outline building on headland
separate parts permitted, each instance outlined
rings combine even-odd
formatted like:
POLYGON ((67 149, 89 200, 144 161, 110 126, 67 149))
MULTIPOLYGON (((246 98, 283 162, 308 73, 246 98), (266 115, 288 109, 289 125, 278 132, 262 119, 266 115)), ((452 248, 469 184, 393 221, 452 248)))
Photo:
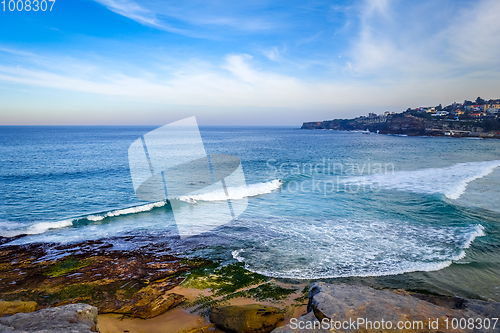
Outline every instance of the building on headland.
POLYGON ((486 114, 482 112, 478 112, 470 114, 470 116, 477 118, 479 118, 485 116, 486 116, 486 114))
POLYGON ((453 103, 444 107, 440 104, 434 108, 428 106, 413 108, 407 108, 404 112, 385 111, 379 115, 370 111, 367 116, 362 116, 351 119, 336 119, 317 122, 308 122, 303 124, 302 129, 316 129, 368 131, 383 134, 396 134, 436 136, 445 135, 462 137, 467 136, 494 137, 500 139, 500 99, 491 99, 487 101, 478 97, 474 102, 466 100, 462 103, 453 103))
POLYGON ((500 104, 489 104, 486 109, 487 113, 492 114, 500 112, 500 104))
POLYGON ((432 114, 431 116, 444 116, 449 115, 449 112, 447 111, 437 111, 437 112, 432 114))

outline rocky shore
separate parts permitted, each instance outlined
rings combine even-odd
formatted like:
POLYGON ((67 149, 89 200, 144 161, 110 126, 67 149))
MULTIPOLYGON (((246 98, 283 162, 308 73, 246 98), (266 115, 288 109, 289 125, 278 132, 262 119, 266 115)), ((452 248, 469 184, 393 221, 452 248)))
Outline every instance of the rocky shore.
POLYGON ((69 304, 84 303, 96 308, 100 316, 119 316, 105 318, 108 323, 107 332, 114 332, 113 323, 124 319, 133 320, 147 321, 162 317, 168 322, 176 322, 176 318, 170 318, 169 312, 178 317, 189 317, 196 325, 190 329, 209 324, 208 317, 213 308, 237 303, 244 304, 259 302, 263 304, 279 304, 279 311, 289 318, 305 307, 304 283, 286 286, 261 275, 250 272, 237 262, 224 265, 203 259, 178 257, 164 244, 136 246, 134 250, 119 249, 113 243, 127 242, 127 239, 91 241, 66 245, 54 244, 3 245, 0 249, 0 316, 12 316, 52 308, 59 308, 69 304))
MULTIPOLYGON (((262 332, 331 332, 331 326, 327 329, 319 325, 324 322, 342 322, 362 318, 366 321, 422 322, 425 327, 405 332, 500 332, 500 323, 493 329, 455 329, 451 321, 477 319, 484 323, 488 318, 492 327, 494 318, 500 317, 500 303, 434 295, 387 289, 383 290, 358 285, 312 281, 275 280, 248 271, 239 263, 217 263, 202 259, 187 259, 174 256, 164 244, 159 248, 146 246, 131 250, 117 250, 110 242, 92 241, 72 245, 36 244, 20 246, 4 245, 0 250, 0 332, 80 332, 123 333, 230 332, 241 333, 262 332), (430 327, 428 322, 438 320, 438 328, 430 327), (444 326, 448 319, 448 327, 444 326)), ((402 332, 402 330, 382 329, 370 330, 365 327, 334 329, 339 332, 402 332)))
POLYGON ((166 296, 166 292, 178 285, 184 280, 183 274, 210 263, 205 260, 192 260, 182 259, 168 254, 168 249, 162 251, 145 247, 129 251, 115 250, 110 242, 96 241, 90 241, 82 243, 65 245, 50 244, 4 245, 0 250, 0 298, 5 301, 23 301, 35 302, 38 309, 80 302, 89 304, 98 308, 99 313, 116 313, 139 318, 150 318, 162 313, 182 302, 185 298, 172 292, 166 296))

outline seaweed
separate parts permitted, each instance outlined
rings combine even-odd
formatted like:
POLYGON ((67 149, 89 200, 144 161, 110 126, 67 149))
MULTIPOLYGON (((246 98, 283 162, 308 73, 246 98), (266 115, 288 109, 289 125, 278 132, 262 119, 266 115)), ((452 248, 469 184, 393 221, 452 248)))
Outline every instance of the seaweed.
POLYGON ((289 295, 291 295, 297 291, 294 289, 290 289, 281 287, 270 283, 267 283, 248 290, 239 291, 227 296, 228 299, 240 297, 251 298, 257 301, 263 301, 270 300, 271 302, 275 302, 287 299, 289 295))
POLYGON ((308 304, 303 302, 306 302, 308 299, 308 294, 310 287, 309 283, 308 285, 305 286, 301 292, 301 296, 298 297, 294 299, 294 302, 299 304, 294 306, 298 306, 306 304, 308 304))
POLYGON ((69 272, 88 266, 93 262, 93 258, 87 258, 82 260, 74 257, 69 257, 61 262, 57 263, 49 268, 44 274, 52 277, 58 277, 63 275, 69 272))
POLYGON ((246 287, 258 284, 269 280, 265 276, 251 272, 245 269, 243 263, 235 263, 220 267, 215 263, 209 266, 195 270, 190 273, 182 284, 184 286, 189 288, 204 289, 211 289, 215 296, 221 296, 229 294, 246 287))
POLYGON ((220 298, 216 298, 212 296, 207 296, 200 294, 194 301, 185 303, 185 307, 196 307, 192 312, 205 313, 207 309, 224 304, 228 304, 231 299, 236 298, 251 298, 260 302, 270 300, 273 304, 286 299, 297 290, 285 288, 270 283, 266 283, 247 290, 237 291, 226 295, 220 298))

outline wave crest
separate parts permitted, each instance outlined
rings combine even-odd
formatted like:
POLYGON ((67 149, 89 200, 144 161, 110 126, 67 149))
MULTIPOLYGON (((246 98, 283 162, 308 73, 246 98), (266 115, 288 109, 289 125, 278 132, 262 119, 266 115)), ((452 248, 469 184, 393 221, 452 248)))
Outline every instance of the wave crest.
POLYGON ((228 187, 227 190, 228 194, 227 196, 224 190, 220 190, 204 193, 179 197, 179 200, 190 203, 195 203, 198 201, 225 201, 229 199, 232 200, 239 200, 248 197, 256 196, 270 193, 274 190, 278 189, 282 185, 280 181, 276 179, 268 182, 252 184, 244 186, 236 187, 228 187))
MULTIPOLYGON (((166 206, 168 202, 166 199, 162 201, 156 202, 126 208, 107 211, 59 221, 49 222, 41 222, 28 226, 20 226, 16 228, 2 228, 0 231, 0 237, 13 237, 25 234, 28 235, 42 234, 52 229, 56 229, 74 226, 76 222, 85 221, 97 222, 109 218, 151 211, 153 209, 166 206)), ((252 184, 245 186, 233 188, 228 188, 229 196, 226 196, 224 191, 215 191, 191 196, 183 196, 178 199, 190 203, 196 203, 196 201, 220 201, 229 199, 234 200, 242 199, 248 197, 270 193, 281 186, 280 180, 275 180, 267 182, 252 184)))
POLYGON ((500 160, 493 161, 460 163, 448 167, 440 168, 430 168, 411 171, 400 171, 389 174, 378 174, 366 176, 351 177, 345 180, 346 183, 364 185, 376 185, 383 189, 388 189, 429 194, 444 194, 447 198, 455 200, 465 193, 468 184, 473 181, 487 176, 500 166, 500 160))

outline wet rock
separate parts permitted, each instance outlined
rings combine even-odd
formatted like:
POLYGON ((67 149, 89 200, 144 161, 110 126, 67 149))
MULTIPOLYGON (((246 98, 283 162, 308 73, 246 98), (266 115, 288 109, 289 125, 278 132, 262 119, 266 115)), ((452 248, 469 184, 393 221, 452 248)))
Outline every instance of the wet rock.
POLYGON ((11 315, 18 313, 27 313, 35 311, 38 303, 31 301, 26 302, 22 301, 0 301, 0 316, 11 315))
POLYGON ((306 314, 298 318, 294 325, 290 324, 283 326, 279 327, 272 331, 272 333, 302 333, 333 332, 326 330, 321 330, 321 324, 314 315, 313 311, 306 314), (298 328, 298 323, 304 323, 302 328, 298 328), (306 327, 308 323, 309 323, 309 327, 306 327))
POLYGON ((0 249, 0 292, 3 300, 10 301, 14 300, 33 301, 37 303, 39 309, 76 303, 85 303, 95 306, 103 313, 119 313, 141 318, 150 318, 158 315, 179 304, 184 299, 178 295, 163 297, 168 291, 181 283, 185 278, 182 274, 211 263, 202 259, 185 260, 171 255, 166 244, 159 244, 155 247, 145 246, 130 250, 121 251, 113 249, 112 240, 106 241, 97 240, 65 245, 48 244, 6 245, 0 249))
MULTIPOLYGON (((400 290, 377 290, 363 286, 356 286, 341 284, 330 284, 319 282, 312 285, 309 292, 308 314, 273 332, 279 333, 320 332, 330 332, 331 328, 339 330, 339 327, 324 327, 319 325, 323 321, 331 323, 358 322, 358 318, 364 320, 364 324, 340 327, 342 332, 366 332, 371 327, 378 332, 393 332, 398 322, 423 323, 419 326, 414 326, 404 332, 473 332, 467 328, 453 329, 451 322, 453 318, 468 320, 470 318, 497 318, 500 313, 500 303, 474 300, 460 300, 456 298, 445 300, 441 297, 427 297, 417 294, 413 294, 400 290), (379 323, 383 320, 391 323, 392 329, 388 329, 388 325, 381 327, 368 326, 368 322, 379 323), (438 327, 429 327, 429 317, 434 323, 437 319, 438 327), (446 326, 446 319, 450 324, 446 326)), ((476 327, 475 332, 500 332, 500 328, 485 330, 476 327)))
POLYGON ((97 325, 97 308, 86 304, 73 304, 54 308, 49 308, 30 313, 20 313, 7 317, 0 318, 0 332, 47 333, 83 333, 98 332, 97 325))
POLYGON ((256 304, 250 304, 252 305, 232 306, 223 306, 212 309, 210 316, 210 321, 214 323, 219 328, 226 332, 237 333, 264 333, 271 332, 277 325, 280 321, 284 320, 283 314, 277 309, 273 307, 256 304))
POLYGON ((170 309, 176 306, 184 301, 185 297, 174 293, 157 295, 157 293, 153 293, 146 291, 140 291, 130 299, 123 301, 118 301, 111 304, 107 307, 100 309, 100 313, 110 313, 125 314, 129 316, 144 319, 152 318, 164 313, 170 309))

